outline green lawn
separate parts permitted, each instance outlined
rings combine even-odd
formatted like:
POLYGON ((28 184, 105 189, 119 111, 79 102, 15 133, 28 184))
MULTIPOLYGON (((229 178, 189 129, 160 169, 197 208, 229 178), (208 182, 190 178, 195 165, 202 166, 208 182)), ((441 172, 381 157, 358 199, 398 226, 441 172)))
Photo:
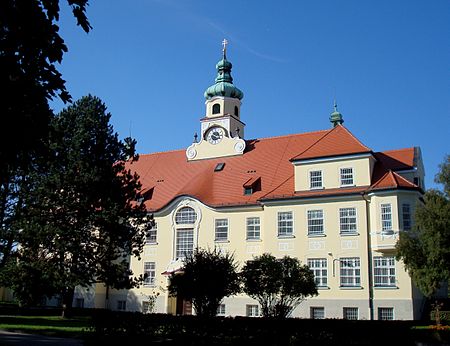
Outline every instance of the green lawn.
POLYGON ((89 317, 62 318, 58 316, 0 316, 0 329, 11 331, 18 331, 26 333, 41 334, 51 336, 82 338, 87 336, 90 332, 88 331, 89 323, 89 317))

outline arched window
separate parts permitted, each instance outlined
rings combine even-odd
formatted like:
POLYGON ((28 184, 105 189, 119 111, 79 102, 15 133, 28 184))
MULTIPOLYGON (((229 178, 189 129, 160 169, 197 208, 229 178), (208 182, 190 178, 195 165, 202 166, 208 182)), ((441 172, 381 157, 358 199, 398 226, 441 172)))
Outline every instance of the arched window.
POLYGON ((218 103, 214 104, 212 110, 212 114, 219 114, 220 112, 220 104, 216 104, 218 103))
POLYGON ((234 113, 238 118, 239 116, 239 110, 237 106, 235 106, 234 109, 234 113))
POLYGON ((190 207, 184 207, 180 209, 179 209, 176 214, 175 219, 176 224, 194 224, 196 220, 197 216, 195 210, 190 207))

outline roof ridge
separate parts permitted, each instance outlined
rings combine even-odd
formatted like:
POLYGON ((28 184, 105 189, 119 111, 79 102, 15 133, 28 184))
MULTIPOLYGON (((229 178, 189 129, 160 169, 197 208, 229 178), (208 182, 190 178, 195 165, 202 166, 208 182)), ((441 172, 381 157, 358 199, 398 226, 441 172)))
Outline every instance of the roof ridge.
POLYGON ((332 132, 336 127, 330 130, 327 130, 327 131, 323 136, 318 139, 308 147, 306 149, 299 153, 293 156, 293 158, 294 158, 301 155, 305 153, 309 150, 319 142, 332 132))
POLYGON ((401 151, 414 149, 416 147, 405 147, 407 148, 392 149, 388 150, 378 151, 375 153, 385 153, 396 152, 401 151))
POLYGON ((340 124, 335 127, 336 129, 339 125, 341 127, 351 136, 361 145, 367 149, 369 150, 367 151, 372 151, 372 149, 368 147, 360 141, 357 137, 353 135, 354 134, 343 125, 340 124))
POLYGON ((298 133, 294 133, 283 135, 276 136, 270 137, 255 138, 251 139, 247 139, 246 141, 263 140, 277 139, 285 137, 299 136, 303 135, 307 135, 319 133, 324 132, 328 132, 331 130, 327 129, 329 130, 319 130, 307 132, 298 133))

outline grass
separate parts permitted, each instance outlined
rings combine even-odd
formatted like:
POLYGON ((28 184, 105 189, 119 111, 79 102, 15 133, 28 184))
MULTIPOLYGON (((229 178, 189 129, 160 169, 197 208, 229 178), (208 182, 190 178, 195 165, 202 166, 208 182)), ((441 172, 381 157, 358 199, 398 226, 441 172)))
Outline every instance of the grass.
POLYGON ((0 328, 9 331, 13 331, 34 334, 40 334, 42 335, 75 338, 82 338, 86 337, 91 333, 88 329, 90 325, 90 318, 88 317, 62 318, 58 316, 0 316, 0 328))

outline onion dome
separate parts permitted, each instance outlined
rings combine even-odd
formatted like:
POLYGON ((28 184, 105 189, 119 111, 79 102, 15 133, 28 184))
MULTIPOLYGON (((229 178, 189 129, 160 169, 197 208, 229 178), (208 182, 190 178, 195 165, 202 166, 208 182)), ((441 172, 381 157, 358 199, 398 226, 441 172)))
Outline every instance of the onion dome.
POLYGON ((335 100, 334 105, 334 110, 330 115, 330 122, 332 123, 333 127, 337 127, 336 126, 341 124, 344 122, 342 114, 337 110, 337 105, 335 100))

